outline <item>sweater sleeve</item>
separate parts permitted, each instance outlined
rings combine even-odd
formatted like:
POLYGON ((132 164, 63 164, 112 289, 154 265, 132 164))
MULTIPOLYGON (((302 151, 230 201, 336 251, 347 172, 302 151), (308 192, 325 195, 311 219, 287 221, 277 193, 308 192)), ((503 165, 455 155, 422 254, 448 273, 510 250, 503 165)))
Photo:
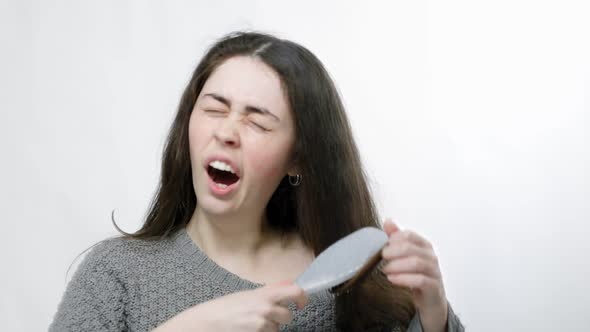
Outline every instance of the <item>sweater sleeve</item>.
MULTIPOLYGON (((465 330, 458 317, 454 312, 450 304, 448 304, 447 332, 464 332, 465 330)), ((423 330, 418 312, 411 321, 408 327, 407 332, 423 332, 423 330)))
POLYGON ((125 310, 127 299, 126 288, 110 259, 114 249, 108 240, 99 244, 91 250, 81 263, 68 285, 51 324, 49 328, 49 332, 66 331, 123 331, 127 330, 125 322, 125 310))

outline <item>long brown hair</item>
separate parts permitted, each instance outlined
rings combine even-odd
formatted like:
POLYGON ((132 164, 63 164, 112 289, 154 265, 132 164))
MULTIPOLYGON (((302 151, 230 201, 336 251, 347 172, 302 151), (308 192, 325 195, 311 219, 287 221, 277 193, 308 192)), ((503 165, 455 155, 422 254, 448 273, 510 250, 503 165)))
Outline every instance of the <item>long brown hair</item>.
MULTIPOLYGON (((223 37, 211 47, 197 66, 183 94, 165 145, 162 161, 160 182, 143 226, 136 232, 125 236, 141 239, 159 239, 186 226, 194 211, 197 203, 193 185, 189 152, 188 127, 190 115, 200 91, 213 70, 232 56, 253 56, 273 68, 280 77, 294 118, 296 131, 295 159, 304 180, 298 187, 289 186, 287 176, 282 180, 267 205, 267 220, 273 226, 284 231, 297 231, 316 256, 336 241, 354 231, 366 226, 379 227, 378 216, 367 183, 344 107, 333 82, 321 62, 307 49, 293 42, 262 33, 236 32, 223 37)), ((404 288, 392 286, 382 273, 376 270, 368 274, 347 291, 336 296, 336 316, 338 328, 345 331, 390 330, 396 326, 406 328, 415 312, 409 292, 404 288)))

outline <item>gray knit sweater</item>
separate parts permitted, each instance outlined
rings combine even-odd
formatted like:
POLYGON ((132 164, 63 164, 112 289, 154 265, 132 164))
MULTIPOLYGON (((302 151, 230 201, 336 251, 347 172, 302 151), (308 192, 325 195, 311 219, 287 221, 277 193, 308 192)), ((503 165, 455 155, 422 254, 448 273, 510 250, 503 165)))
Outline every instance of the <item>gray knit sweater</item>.
MULTIPOLYGON (((106 240, 95 246, 83 260, 69 283, 48 331, 149 331, 187 308, 206 301, 238 291, 257 288, 261 285, 243 279, 219 266, 205 255, 195 244, 184 228, 162 241, 148 241, 119 238, 106 240)), ((294 310, 294 319, 287 325, 282 326, 281 331, 335 331, 334 296, 326 291, 311 296, 307 305, 301 310, 294 310)), ((450 309, 449 318, 449 331, 462 331, 462 327, 450 309)), ((417 315, 411 323, 410 331, 422 331, 417 315)))

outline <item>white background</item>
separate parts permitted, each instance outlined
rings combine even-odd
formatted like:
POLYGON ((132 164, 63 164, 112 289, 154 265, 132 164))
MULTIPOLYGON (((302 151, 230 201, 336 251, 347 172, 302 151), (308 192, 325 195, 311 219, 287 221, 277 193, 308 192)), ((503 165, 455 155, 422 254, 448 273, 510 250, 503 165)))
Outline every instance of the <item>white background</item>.
POLYGON ((139 228, 157 184, 163 143, 183 89, 205 48, 222 35, 235 29, 258 29, 297 41, 310 49, 325 63, 342 93, 381 214, 395 218, 401 226, 420 232, 434 242, 442 267, 448 297, 469 331, 587 331, 590 324, 589 256, 590 188, 590 6, 587 1, 388 1, 377 2, 303 1, 0 1, 0 202, 2 238, 0 242, 0 329, 4 331, 39 331, 47 329, 66 285, 66 270, 82 250, 116 232, 110 222, 110 210, 115 209, 120 227, 130 232, 139 228))

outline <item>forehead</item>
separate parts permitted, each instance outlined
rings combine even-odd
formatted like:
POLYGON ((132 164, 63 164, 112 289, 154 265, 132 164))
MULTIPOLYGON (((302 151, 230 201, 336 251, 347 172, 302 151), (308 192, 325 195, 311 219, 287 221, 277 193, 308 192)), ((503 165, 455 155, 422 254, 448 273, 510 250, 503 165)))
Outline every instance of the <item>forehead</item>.
POLYGON ((228 59, 215 69, 206 82, 202 90, 199 98, 206 93, 217 93, 229 99, 232 103, 243 104, 251 104, 269 109, 273 114, 287 112, 288 108, 287 99, 282 86, 280 78, 274 70, 260 60, 247 56, 236 56, 228 59))

